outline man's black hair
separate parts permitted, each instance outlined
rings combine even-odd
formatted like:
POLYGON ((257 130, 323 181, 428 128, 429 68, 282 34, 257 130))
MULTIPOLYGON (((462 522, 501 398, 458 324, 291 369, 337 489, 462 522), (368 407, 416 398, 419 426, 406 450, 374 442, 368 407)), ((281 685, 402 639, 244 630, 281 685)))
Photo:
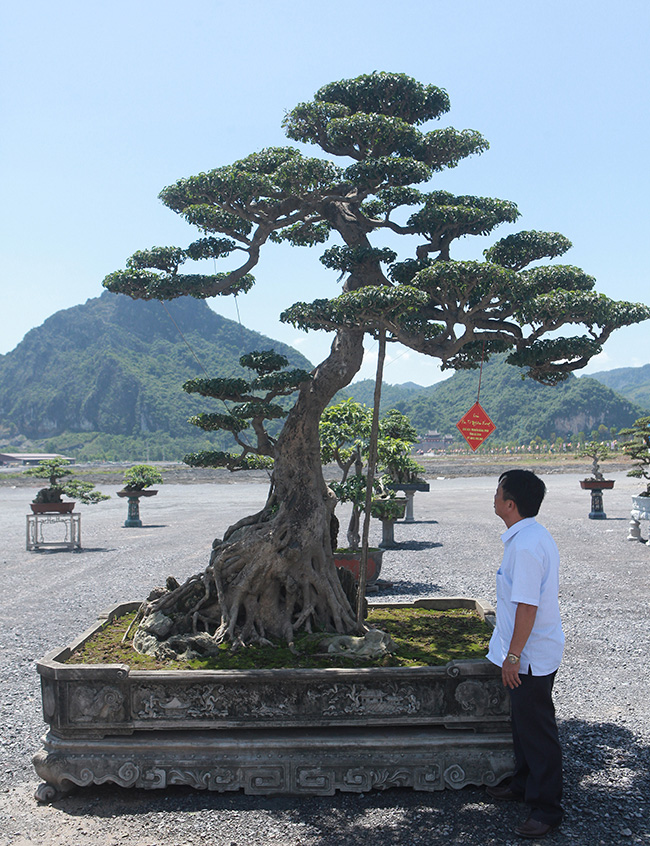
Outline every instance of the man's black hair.
POLYGON ((503 472, 499 478, 499 484, 502 488, 504 499, 513 500, 522 518, 537 516, 546 492, 546 487, 543 481, 530 470, 514 469, 503 472))

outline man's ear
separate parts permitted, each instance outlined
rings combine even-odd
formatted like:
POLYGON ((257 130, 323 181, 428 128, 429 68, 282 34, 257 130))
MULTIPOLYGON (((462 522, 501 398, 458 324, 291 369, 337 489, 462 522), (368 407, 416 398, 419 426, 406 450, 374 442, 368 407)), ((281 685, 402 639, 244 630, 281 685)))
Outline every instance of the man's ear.
POLYGON ((517 505, 513 499, 507 499, 506 502, 506 506, 509 512, 515 516, 520 517, 517 505))

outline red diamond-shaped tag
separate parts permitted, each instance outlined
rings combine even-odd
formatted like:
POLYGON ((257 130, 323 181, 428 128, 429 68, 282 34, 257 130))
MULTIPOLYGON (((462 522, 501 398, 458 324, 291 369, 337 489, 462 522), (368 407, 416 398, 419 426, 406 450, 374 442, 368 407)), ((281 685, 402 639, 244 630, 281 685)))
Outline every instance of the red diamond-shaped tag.
POLYGON ((477 401, 472 407, 460 420, 456 425, 459 430, 469 445, 472 451, 476 451, 479 447, 496 428, 495 425, 481 406, 477 401))

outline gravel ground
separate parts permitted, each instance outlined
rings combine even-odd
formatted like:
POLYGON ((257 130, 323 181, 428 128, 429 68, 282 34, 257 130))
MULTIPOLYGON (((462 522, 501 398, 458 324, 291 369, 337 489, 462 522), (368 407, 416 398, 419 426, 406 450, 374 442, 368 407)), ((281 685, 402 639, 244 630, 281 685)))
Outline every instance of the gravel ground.
MULTIPOLYGON (((181 580, 206 566, 211 540, 236 519, 256 509, 266 497, 264 482, 238 479, 235 484, 164 485, 156 498, 142 501, 143 529, 123 529, 127 504, 118 498, 82 510, 82 552, 25 552, 24 522, 28 499, 25 489, 0 486, 0 510, 2 595, 0 635, 0 661, 3 684, 0 693, 0 844, 175 846, 209 843, 217 846, 374 844, 505 844, 521 842, 511 829, 526 814, 523 806, 492 805, 478 787, 427 794, 399 788, 365 795, 339 794, 331 798, 271 798, 195 792, 182 788, 148 792, 104 786, 80 790, 46 807, 32 799, 38 780, 30 762, 44 730, 35 661, 52 648, 64 645, 90 625, 100 611, 120 601, 141 598, 171 573, 181 580)), ((650 844, 650 711, 647 676, 650 547, 627 541, 630 496, 640 490, 637 482, 616 471, 616 488, 604 494, 608 520, 589 521, 589 495, 578 487, 579 474, 545 475, 549 491, 539 519, 553 532, 563 557, 561 604, 567 637, 566 656, 556 682, 556 703, 565 756, 567 818, 560 829, 545 839, 550 844, 650 844)), ((474 595, 495 602, 494 575, 500 559, 502 525, 492 512, 494 477, 431 479, 431 492, 415 495, 415 524, 396 523, 395 536, 400 548, 385 552, 382 577, 393 582, 377 599, 405 601, 423 595, 474 595)), ((371 541, 379 541, 380 525, 374 520, 371 541)), ((101 485, 104 492, 115 493, 117 486, 101 485)))

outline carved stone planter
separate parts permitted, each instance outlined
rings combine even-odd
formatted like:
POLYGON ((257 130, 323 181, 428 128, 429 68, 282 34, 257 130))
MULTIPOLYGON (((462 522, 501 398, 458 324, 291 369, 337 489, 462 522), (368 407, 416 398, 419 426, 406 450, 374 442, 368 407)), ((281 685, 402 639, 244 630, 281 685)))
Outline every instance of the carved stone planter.
MULTIPOLYGON (((251 794, 332 794, 337 790, 360 792, 402 785, 429 791, 472 784, 496 784, 512 770, 508 696, 500 680, 500 670, 486 660, 454 661, 443 667, 218 671, 136 671, 125 665, 66 665, 69 654, 109 620, 139 606, 139 602, 118 606, 67 648, 48 654, 36 667, 41 676, 44 717, 50 728, 33 762, 44 783, 37 789, 37 800, 49 801, 77 786, 114 782, 125 787, 162 788, 173 783, 217 791, 242 789, 251 794)), ((474 607, 487 618, 494 610, 475 599, 441 598, 413 603, 420 607, 474 607)))

